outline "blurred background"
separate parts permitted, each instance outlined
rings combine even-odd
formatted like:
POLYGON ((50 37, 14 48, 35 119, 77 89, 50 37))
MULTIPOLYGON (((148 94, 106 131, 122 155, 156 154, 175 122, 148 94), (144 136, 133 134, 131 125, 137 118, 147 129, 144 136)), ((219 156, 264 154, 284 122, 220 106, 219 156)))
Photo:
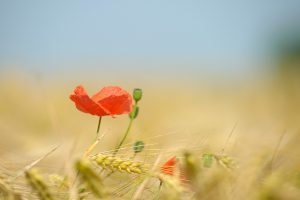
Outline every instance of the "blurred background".
POLYGON ((232 79, 244 80, 264 72, 271 73, 266 67, 279 61, 277 53, 281 55, 297 51, 297 41, 299 44, 299 10, 300 4, 298 0, 255 1, 190 1, 186 2, 178 1, 131 1, 91 1, 87 2, 77 1, 53 1, 49 2, 31 1, 2 1, 0 6, 1 12, 0 28, 1 27, 0 43, 1 70, 14 70, 46 77, 60 77, 67 78, 72 76, 76 73, 86 73, 102 75, 108 73, 127 74, 131 73, 155 75, 164 78, 184 79, 186 77, 197 79, 201 78, 232 79))
MULTIPOLYGON (((282 132, 288 131, 287 143, 296 148, 298 141, 290 139, 299 133, 300 65, 300 0, 204 1, 140 1, 136 0, 120 1, 0 1, 0 8, 0 148, 0 157, 6 162, 23 163, 42 154, 57 144, 61 144, 61 149, 52 160, 64 159, 77 139, 80 153, 93 140, 98 118, 77 111, 68 97, 77 85, 82 84, 91 96, 105 85, 118 85, 130 91, 137 87, 143 89, 144 95, 140 105, 141 109, 129 140, 173 132, 179 137, 206 137, 211 148, 220 149, 226 137, 234 125, 238 122, 235 148, 246 145, 272 149, 282 132)), ((107 140, 99 148, 103 150, 114 147, 128 125, 128 116, 120 116, 115 119, 104 118, 101 130, 107 132, 107 140)), ((167 137, 163 140, 165 145, 177 143, 176 137, 167 137)), ((58 166, 62 163, 52 162, 58 166)))

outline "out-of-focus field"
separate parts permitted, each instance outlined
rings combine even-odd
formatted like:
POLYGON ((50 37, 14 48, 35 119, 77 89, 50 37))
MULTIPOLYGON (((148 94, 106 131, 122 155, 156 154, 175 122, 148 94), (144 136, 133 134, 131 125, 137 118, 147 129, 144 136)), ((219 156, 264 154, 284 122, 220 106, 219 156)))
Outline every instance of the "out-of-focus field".
MULTIPOLYGON (((200 160, 203 153, 209 153, 218 154, 223 153, 233 158, 238 165, 228 172, 225 168, 223 173, 205 174, 197 182, 199 191, 195 195, 181 198, 208 199, 299 199, 300 195, 300 89, 299 78, 283 79, 279 77, 271 77, 246 83, 238 83, 220 82, 213 84, 202 81, 132 81, 120 80, 115 82, 103 80, 45 80, 30 75, 6 73, 1 75, 0 84, 1 97, 0 102, 0 167, 14 174, 55 147, 59 146, 57 150, 36 165, 45 174, 55 173, 60 174, 65 173, 72 168, 74 159, 79 158, 85 150, 94 140, 98 118, 78 111, 70 100, 69 96, 77 84, 82 84, 91 96, 105 85, 118 85, 130 91, 137 87, 143 89, 143 97, 140 103, 140 113, 134 124, 129 137, 125 143, 129 144, 137 140, 143 140, 146 144, 145 149, 137 159, 146 160, 153 165, 156 159, 160 156, 160 163, 164 163, 168 159, 175 155, 183 162, 183 152, 187 151, 192 152, 195 157, 200 160), (232 135, 228 137, 233 129, 232 135)), ((127 115, 114 117, 103 117, 100 134, 106 133, 93 153, 102 152, 113 149, 120 140, 126 129, 129 121, 127 115)), ((160 191, 160 199, 175 198, 166 191, 160 191)), ((119 155, 125 157, 131 157, 131 145, 119 155)), ((143 197, 150 200, 149 193, 143 197)), ((127 194, 122 194, 120 199, 125 198, 127 194)), ((115 187, 122 184, 115 181, 115 187)), ((153 193, 159 193, 154 186, 153 193)))

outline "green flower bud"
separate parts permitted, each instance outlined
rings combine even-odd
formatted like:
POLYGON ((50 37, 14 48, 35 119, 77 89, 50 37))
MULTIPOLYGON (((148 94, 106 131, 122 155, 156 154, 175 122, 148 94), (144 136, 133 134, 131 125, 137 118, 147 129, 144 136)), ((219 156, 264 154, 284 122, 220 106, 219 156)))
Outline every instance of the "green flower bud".
POLYGON ((135 89, 134 89, 133 93, 133 97, 136 102, 140 101, 142 97, 142 90, 137 88, 135 89))
POLYGON ((135 153, 139 153, 143 151, 144 147, 144 142, 142 141, 138 141, 134 143, 133 149, 135 153))
POLYGON ((132 112, 129 114, 129 116, 131 119, 135 119, 138 115, 139 111, 139 107, 136 105, 134 105, 133 108, 132 112))

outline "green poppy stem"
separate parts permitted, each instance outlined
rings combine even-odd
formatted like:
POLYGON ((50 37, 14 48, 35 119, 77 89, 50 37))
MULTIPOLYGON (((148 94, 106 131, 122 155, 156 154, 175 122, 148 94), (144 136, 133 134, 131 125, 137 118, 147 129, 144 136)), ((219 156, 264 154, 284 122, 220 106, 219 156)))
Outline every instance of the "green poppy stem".
POLYGON ((134 103, 132 112, 130 113, 129 114, 130 121, 126 131, 122 139, 119 144, 115 149, 113 153, 113 156, 115 156, 118 152, 126 139, 131 129, 133 122, 133 121, 138 115, 139 110, 138 103, 141 100, 142 96, 142 90, 140 89, 134 89, 133 94, 134 103))
POLYGON ((113 155, 116 155, 120 149, 127 137, 129 133, 133 123, 134 118, 130 118, 130 121, 127 129, 121 141, 117 147, 116 147, 114 152, 113 155))

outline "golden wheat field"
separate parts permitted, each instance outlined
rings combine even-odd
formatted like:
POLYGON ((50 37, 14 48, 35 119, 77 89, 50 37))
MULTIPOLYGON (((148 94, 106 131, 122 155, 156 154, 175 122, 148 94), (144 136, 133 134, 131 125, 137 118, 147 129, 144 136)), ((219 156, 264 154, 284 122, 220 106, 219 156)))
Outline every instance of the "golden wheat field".
POLYGON ((0 199, 16 200, 23 199, 57 200, 72 199, 184 199, 231 200, 254 199, 268 200, 287 199, 300 199, 300 104, 299 79, 292 76, 288 79, 272 77, 237 84, 217 82, 213 84, 201 80, 193 81, 186 79, 168 81, 148 78, 113 77, 102 79, 83 77, 59 79, 46 79, 30 74, 11 72, 1 73, 0 86, 1 95, 0 103, 0 199), (78 111, 69 97, 76 86, 82 84, 90 96, 105 86, 112 85, 120 86, 130 93, 136 88, 142 89, 142 97, 138 103, 139 111, 123 144, 117 149, 131 119, 127 114, 102 117, 98 140, 96 136, 98 117, 78 111))
POLYGON ((165 1, 159 0, 143 1, 139 0, 117 1, 94 0, 90 1, 0 1, 0 200, 235 200, 300 200, 300 4, 300 0, 248 1, 165 1))

